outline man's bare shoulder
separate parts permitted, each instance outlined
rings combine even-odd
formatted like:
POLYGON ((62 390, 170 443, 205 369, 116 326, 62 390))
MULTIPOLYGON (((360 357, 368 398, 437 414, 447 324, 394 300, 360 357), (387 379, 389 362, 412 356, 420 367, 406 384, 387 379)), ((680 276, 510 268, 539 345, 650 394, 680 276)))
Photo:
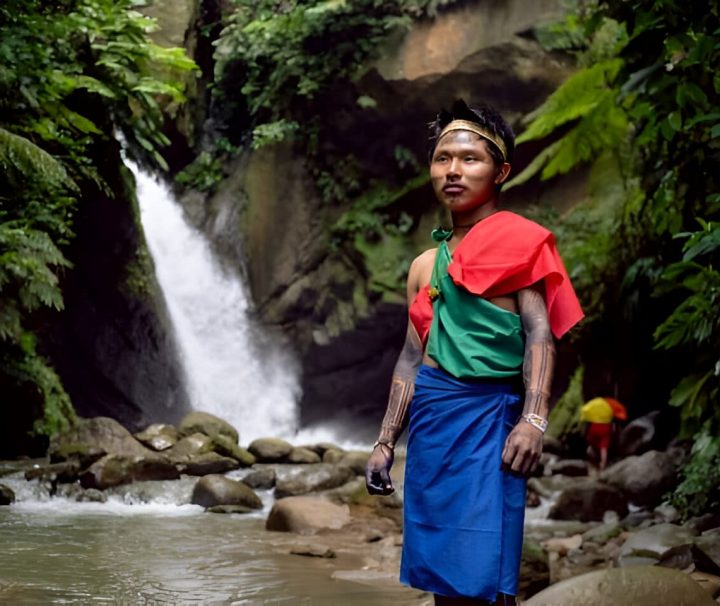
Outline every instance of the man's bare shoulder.
POLYGON ((416 257, 413 261, 410 267, 410 272, 417 271, 421 271, 429 266, 431 267, 434 263, 437 251, 437 248, 432 248, 426 250, 416 257))
POLYGON ((433 248, 425 251, 416 257, 412 262, 408 273, 407 288, 408 299, 411 301, 415 295, 429 280, 434 262, 437 249, 433 248))

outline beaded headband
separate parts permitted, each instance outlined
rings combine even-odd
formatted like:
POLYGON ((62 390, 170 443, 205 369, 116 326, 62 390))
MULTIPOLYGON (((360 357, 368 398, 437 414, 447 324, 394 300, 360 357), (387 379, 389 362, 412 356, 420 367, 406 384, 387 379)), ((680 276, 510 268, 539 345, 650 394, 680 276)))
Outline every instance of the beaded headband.
POLYGON ((438 141, 445 135, 452 131, 463 130, 470 131, 491 142, 497 146, 501 153, 504 161, 507 157, 507 151, 505 143, 501 139, 482 127, 477 123, 465 120, 453 120, 443 129, 437 139, 438 141))

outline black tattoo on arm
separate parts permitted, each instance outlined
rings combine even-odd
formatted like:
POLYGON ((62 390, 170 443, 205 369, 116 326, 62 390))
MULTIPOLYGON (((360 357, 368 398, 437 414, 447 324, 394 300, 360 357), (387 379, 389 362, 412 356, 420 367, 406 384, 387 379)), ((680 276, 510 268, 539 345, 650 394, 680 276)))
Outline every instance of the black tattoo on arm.
POLYGON ((414 327, 409 322, 405 343, 399 357, 394 370, 386 413, 382 422, 381 429, 378 441, 394 447, 395 443, 407 424, 407 412, 414 393, 414 385, 417 373, 423 357, 423 347, 414 327))
POLYGON ((543 296, 535 287, 521 290, 518 294, 518 302, 521 319, 526 335, 526 339, 523 369, 523 378, 526 392, 523 414, 535 414, 547 418, 549 411, 549 399, 554 371, 556 352, 547 314, 547 310, 543 296))

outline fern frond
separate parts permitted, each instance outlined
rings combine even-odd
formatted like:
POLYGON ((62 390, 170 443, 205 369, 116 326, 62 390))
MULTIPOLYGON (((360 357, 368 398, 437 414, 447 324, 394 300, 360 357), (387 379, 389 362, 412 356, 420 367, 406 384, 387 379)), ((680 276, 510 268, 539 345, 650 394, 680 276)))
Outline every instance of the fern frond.
POLYGON ((563 125, 585 116, 592 112, 605 97, 609 89, 609 85, 613 82, 623 64, 622 59, 613 59, 598 63, 588 68, 580 70, 568 78, 538 109, 527 117, 531 122, 528 127, 516 140, 518 144, 532 140, 540 139, 548 135, 563 125))
POLYGON ((21 182, 30 180, 35 183, 42 181, 46 182, 50 186, 63 186, 75 190, 76 186, 61 163, 51 155, 26 138, 0 128, 0 167, 12 181, 21 182))

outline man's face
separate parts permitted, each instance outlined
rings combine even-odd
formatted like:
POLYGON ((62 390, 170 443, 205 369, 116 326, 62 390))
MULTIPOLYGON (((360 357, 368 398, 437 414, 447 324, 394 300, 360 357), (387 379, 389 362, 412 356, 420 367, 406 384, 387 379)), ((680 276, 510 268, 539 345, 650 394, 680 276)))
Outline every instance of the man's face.
POLYGON ((504 181, 511 166, 506 163, 498 167, 489 152, 485 139, 469 131, 453 131, 442 137, 432 156, 430 170, 432 185, 438 199, 450 212, 466 212, 482 205, 496 197, 496 185, 504 181))

